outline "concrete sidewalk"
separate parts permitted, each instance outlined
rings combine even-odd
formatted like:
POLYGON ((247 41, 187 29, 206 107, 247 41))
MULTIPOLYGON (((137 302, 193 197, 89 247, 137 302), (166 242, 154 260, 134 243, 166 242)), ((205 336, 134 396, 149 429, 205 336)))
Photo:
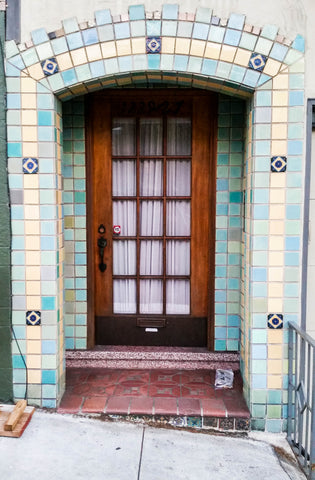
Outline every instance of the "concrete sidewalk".
POLYGON ((20 439, 0 437, 0 478, 4 480, 70 480, 75 479, 104 480, 160 480, 164 479, 185 480, 223 479, 240 480, 264 480, 268 478, 275 480, 305 480, 304 476, 294 464, 294 457, 287 459, 290 454, 283 436, 251 434, 250 438, 239 438, 178 430, 152 428, 147 426, 124 423, 111 423, 98 420, 36 411, 29 425, 20 439), (280 458, 275 454, 270 442, 286 450, 287 454, 280 458))

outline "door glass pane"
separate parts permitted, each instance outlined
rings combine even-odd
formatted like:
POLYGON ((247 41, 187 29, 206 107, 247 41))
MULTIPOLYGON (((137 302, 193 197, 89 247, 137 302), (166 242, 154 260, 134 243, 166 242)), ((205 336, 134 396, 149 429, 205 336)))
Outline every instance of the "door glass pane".
POLYGON ((190 314, 190 284, 189 280, 177 280, 167 280, 166 285, 166 314, 190 314))
POLYGON ((190 160, 169 160, 167 163, 167 196, 190 196, 191 192, 191 164, 190 160))
POLYGON ((142 160, 140 167, 140 196, 163 196, 163 164, 161 160, 142 160))
POLYGON ((117 156, 136 155, 136 122, 134 118, 114 118, 112 125, 112 155, 117 156))
POLYGON ((157 155, 162 155, 163 151, 163 123, 162 118, 141 118, 140 121, 140 155, 150 155, 148 156, 157 155))
POLYGON ((166 269, 167 275, 190 275, 190 241, 180 241, 172 240, 167 242, 166 253, 166 269))
POLYGON ((166 220, 167 230, 167 236, 190 236, 190 201, 168 201, 167 204, 167 216, 166 220))
POLYGON ((131 201, 113 201, 113 225, 119 225, 121 228, 121 236, 136 236, 136 201, 131 201))
POLYGON ((116 313, 136 313, 136 280, 129 279, 121 280, 113 280, 113 301, 114 299, 113 312, 116 313))
POLYGON ((142 201, 140 209, 140 234, 143 236, 159 236, 163 234, 163 203, 160 201, 142 201))
POLYGON ((163 243, 160 241, 154 241, 146 240, 140 242, 140 275, 161 275, 163 271, 163 243))
POLYGON ((140 313, 151 314, 159 314, 163 313, 163 282, 160 280, 140 280, 140 313))
POLYGON ((114 160, 112 164, 112 188, 113 196, 136 196, 136 162, 133 160, 114 160))
POLYGON ((113 275, 136 275, 136 241, 121 241, 115 240, 113 243, 113 275))
POLYGON ((167 118, 167 155, 191 155, 191 118, 167 118))

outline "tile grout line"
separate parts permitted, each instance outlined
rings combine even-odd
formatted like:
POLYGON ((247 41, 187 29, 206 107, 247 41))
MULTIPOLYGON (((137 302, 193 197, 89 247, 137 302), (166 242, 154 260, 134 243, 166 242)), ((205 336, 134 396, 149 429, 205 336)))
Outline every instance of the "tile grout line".
POLYGON ((142 439, 141 444, 141 448, 139 462, 138 471, 137 480, 141 479, 140 478, 140 476, 142 461, 143 447, 144 443, 145 427, 143 427, 142 439))

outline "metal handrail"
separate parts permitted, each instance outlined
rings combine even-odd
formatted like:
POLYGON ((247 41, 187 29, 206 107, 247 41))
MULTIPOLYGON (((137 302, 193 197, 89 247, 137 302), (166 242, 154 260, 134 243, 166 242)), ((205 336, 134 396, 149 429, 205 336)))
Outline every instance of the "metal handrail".
POLYGON ((288 322, 289 328, 289 375, 288 424, 287 439, 296 455, 299 462, 309 480, 315 480, 315 340, 303 330, 294 322, 288 322))

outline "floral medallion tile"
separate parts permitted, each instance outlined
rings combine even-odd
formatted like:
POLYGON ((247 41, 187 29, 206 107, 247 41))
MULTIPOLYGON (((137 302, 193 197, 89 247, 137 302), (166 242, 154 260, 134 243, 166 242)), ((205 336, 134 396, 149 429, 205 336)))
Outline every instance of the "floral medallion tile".
POLYGON ((58 69, 58 64, 55 58, 49 58, 49 59, 42 61, 41 64, 43 72, 46 76, 49 76, 54 74, 58 72, 59 68, 58 69))
POLYGON ((284 172, 286 171, 287 163, 287 158, 284 156, 275 156, 271 158, 271 172, 284 172))
POLYGON ((279 329, 283 328, 283 314, 269 314, 268 317, 268 328, 275 329, 279 329))
POLYGON ((146 52, 151 54, 160 53, 161 51, 161 37, 147 37, 146 42, 146 52))
POLYGON ((267 57, 261 54, 257 53, 254 52, 251 56, 249 62, 248 67, 254 70, 259 71, 263 71, 264 68, 266 64, 267 58, 267 57))
POLYGON ((33 174, 38 173, 38 159, 29 157, 30 158, 23 158, 23 173, 28 174, 33 174))
POLYGON ((26 314, 26 324, 29 325, 35 326, 36 325, 40 325, 41 323, 41 312, 39 311, 27 311, 26 314))

